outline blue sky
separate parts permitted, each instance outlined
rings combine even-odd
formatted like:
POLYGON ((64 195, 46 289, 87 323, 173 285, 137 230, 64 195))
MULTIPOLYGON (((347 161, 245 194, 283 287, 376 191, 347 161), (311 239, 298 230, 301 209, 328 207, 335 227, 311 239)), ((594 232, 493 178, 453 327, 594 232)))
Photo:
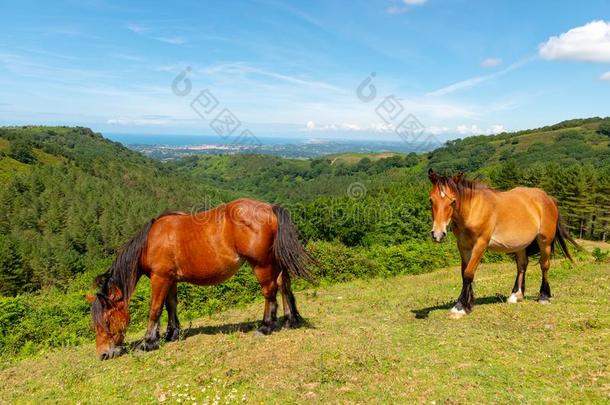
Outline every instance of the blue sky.
POLYGON ((105 0, 40 2, 3 0, 0 5, 0 125, 29 124, 57 124, 89 126, 103 132, 150 134, 213 134, 208 121, 195 114, 189 102, 207 88, 223 108, 227 108, 249 129, 259 136, 370 138, 392 138, 392 131, 374 111, 385 96, 395 96, 406 112, 416 117, 432 133, 444 138, 536 127, 575 117, 610 116, 610 1, 477 1, 473 0, 285 1, 274 0, 228 1, 125 2, 105 0), (356 88, 373 71, 377 99, 365 103, 356 96, 356 88), (187 68, 192 88, 188 95, 178 96, 172 90, 173 79, 187 68))

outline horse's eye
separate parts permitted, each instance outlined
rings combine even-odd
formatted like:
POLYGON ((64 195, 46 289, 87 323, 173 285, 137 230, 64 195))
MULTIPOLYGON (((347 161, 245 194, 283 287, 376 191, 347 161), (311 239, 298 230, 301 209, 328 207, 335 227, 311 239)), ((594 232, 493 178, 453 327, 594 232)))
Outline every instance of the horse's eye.
POLYGON ((456 200, 454 200, 451 202, 451 205, 454 209, 456 206, 456 200))

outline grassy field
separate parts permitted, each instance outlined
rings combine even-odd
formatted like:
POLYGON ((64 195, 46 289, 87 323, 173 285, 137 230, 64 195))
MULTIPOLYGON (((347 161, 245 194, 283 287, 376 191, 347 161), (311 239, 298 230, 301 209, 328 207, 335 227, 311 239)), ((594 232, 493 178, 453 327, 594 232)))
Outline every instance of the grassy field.
POLYGON ((331 164, 340 164, 338 163, 354 164, 358 163, 362 158, 368 158, 372 161, 376 161, 382 159, 401 155, 398 153, 391 152, 387 152, 367 153, 364 152, 360 153, 345 153, 325 156, 325 158, 331 161, 331 164))
MULTIPOLYGON (((0 403, 53 401, 66 403, 147 402, 181 403, 292 402, 298 401, 356 403, 422 402, 429 403, 609 403, 610 396, 610 265, 578 264, 571 269, 567 262, 554 261, 549 275, 554 297, 551 305, 540 305, 535 300, 540 278, 539 268, 530 265, 525 302, 515 305, 504 303, 514 280, 513 264, 483 265, 477 275, 475 290, 477 304, 471 316, 456 321, 448 318, 448 309, 460 290, 459 269, 452 268, 421 275, 353 282, 316 290, 307 290, 296 294, 301 311, 310 324, 298 330, 283 330, 268 337, 255 337, 253 330, 262 313, 262 302, 200 320, 192 325, 185 340, 164 345, 159 351, 140 354, 132 353, 108 362, 96 361, 92 344, 53 352, 43 357, 21 361, 0 370, 0 403)), ((127 336, 132 342, 142 336, 142 330, 127 336)))

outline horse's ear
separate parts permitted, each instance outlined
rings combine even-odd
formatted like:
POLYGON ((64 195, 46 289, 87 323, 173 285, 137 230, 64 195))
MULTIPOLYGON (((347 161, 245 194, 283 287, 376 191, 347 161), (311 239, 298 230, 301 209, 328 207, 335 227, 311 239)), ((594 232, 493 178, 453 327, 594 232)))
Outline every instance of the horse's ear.
POLYGON ((434 172, 432 168, 430 168, 428 172, 428 176, 430 180, 433 184, 436 184, 438 182, 439 178, 438 174, 434 172))
POLYGON ((464 175, 464 173, 460 171, 453 176, 453 180, 455 183, 459 183, 462 179, 464 175))

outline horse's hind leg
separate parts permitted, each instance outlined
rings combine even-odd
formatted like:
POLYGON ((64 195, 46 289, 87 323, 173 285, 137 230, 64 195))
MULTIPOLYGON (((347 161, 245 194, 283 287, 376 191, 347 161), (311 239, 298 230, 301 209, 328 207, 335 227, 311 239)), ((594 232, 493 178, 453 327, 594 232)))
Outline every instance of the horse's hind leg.
POLYGON ((525 249, 521 251, 515 253, 517 269, 517 274, 515 282, 512 293, 508 299, 508 303, 516 303, 522 301, 524 297, 525 280, 525 276, 527 268, 528 262, 528 257, 525 249))
POLYGON ((138 345, 137 349, 147 351, 154 350, 159 348, 159 340, 160 336, 159 331, 159 325, 161 313, 169 291, 172 286, 175 282, 159 276, 151 275, 151 286, 152 292, 151 303, 149 313, 149 319, 146 333, 142 342, 138 345))
POLYGON ((271 264, 267 265, 254 265, 254 272, 261 286, 262 292, 265 299, 265 306, 262 324, 257 332, 258 334, 267 335, 272 333, 274 326, 277 321, 277 302, 276 298, 278 289, 278 282, 277 284, 278 273, 271 264))
POLYGON ((550 286, 548 280, 548 273, 550 266, 550 261, 552 246, 552 241, 544 243, 538 243, 541 245, 541 249, 540 265, 542 273, 542 279, 538 301, 542 304, 546 304, 550 303, 551 291, 550 286))
POLYGON ((277 280, 278 280, 279 287, 282 294, 283 307, 284 311, 284 327, 291 328, 298 327, 302 323, 302 319, 296 307, 296 301, 291 288, 291 282, 289 274, 285 271, 280 273, 277 280))
POLYGON ((165 340, 169 342, 178 340, 180 336, 180 325, 179 320, 177 314, 177 305, 178 301, 177 296, 177 283, 174 283, 170 289, 166 298, 165 303, 166 308, 168 315, 168 323, 166 332, 165 336, 165 340))

